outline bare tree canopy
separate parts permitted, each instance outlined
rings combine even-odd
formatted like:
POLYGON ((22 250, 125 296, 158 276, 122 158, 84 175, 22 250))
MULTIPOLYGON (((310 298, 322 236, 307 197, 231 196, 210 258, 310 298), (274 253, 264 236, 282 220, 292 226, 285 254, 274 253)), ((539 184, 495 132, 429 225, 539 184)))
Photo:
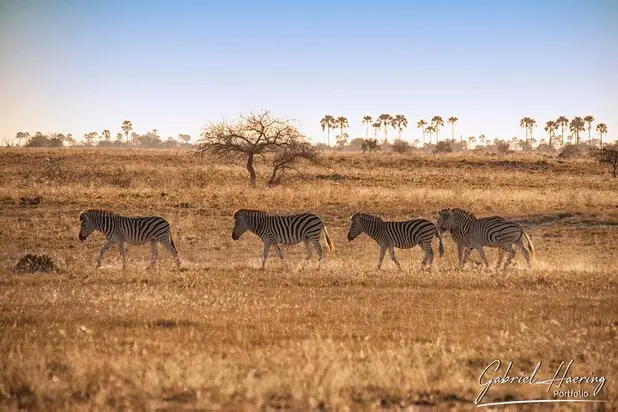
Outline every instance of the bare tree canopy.
POLYGON ((280 178, 280 174, 289 169, 295 170, 296 163, 303 159, 318 163, 319 157, 318 149, 307 142, 291 120, 285 120, 274 117, 267 111, 263 111, 241 116, 237 121, 212 123, 204 129, 195 147, 196 153, 200 155, 210 155, 225 159, 247 159, 246 167, 249 173, 252 188, 256 186, 256 173, 254 167, 255 156, 272 155, 272 161, 273 173, 268 184, 275 184, 280 178))

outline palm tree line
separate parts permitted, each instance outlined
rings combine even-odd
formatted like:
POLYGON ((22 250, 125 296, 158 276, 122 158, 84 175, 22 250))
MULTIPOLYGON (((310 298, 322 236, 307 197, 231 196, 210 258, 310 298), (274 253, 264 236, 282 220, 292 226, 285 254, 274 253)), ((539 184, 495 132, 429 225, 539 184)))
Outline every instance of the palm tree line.
MULTIPOLYGON (((565 137, 569 142, 578 145, 582 143, 581 134, 587 130, 588 134, 587 144, 592 146, 592 126, 595 119, 591 114, 584 117, 577 116, 569 120, 566 116, 560 116, 555 120, 548 120, 545 125, 544 130, 547 133, 549 146, 554 146, 557 144, 561 146, 565 146, 565 137), (556 134, 557 130, 561 132, 560 138, 559 142, 556 142, 556 134), (571 133, 567 135, 565 132, 567 130, 571 133)), ((520 126, 526 129, 526 142, 531 143, 535 142, 533 135, 533 129, 536 125, 536 121, 533 118, 525 117, 520 120, 520 126)), ((606 123, 598 123, 595 128, 600 146, 603 146, 603 136, 607 134, 608 129, 606 123)))
MULTIPOLYGON (((570 120, 564 116, 560 116, 555 120, 547 120, 544 129, 547 134, 549 146, 565 146, 565 136, 569 141, 575 139, 575 144, 581 144, 581 132, 588 131, 588 144, 592 145, 592 133, 594 118, 591 114, 582 118, 578 116, 570 120), (556 131, 561 131, 560 138, 558 142, 556 131), (570 134, 565 134, 567 127, 570 134)), ((402 139, 403 130, 408 127, 408 120, 404 114, 393 115, 384 113, 375 118, 371 115, 367 115, 362 118, 362 123, 365 127, 365 138, 369 139, 370 129, 373 128, 373 137, 377 139, 379 131, 383 131, 383 141, 388 144, 388 132, 391 128, 398 133, 398 140, 402 139)), ((345 144, 349 136, 345 131, 349 126, 349 121, 345 116, 336 117, 327 113, 320 121, 321 127, 327 134, 327 143, 330 147, 330 130, 339 129, 338 144, 345 144)), ((427 146, 427 136, 430 145, 434 136, 436 145, 440 140, 440 129, 446 124, 441 116, 437 115, 431 118, 430 123, 422 118, 416 123, 416 127, 421 130, 422 140, 417 142, 427 146)), ((526 116, 520 120, 520 125, 525 132, 524 146, 530 147, 538 141, 534 138, 534 130, 538 125, 534 118, 526 116)), ((606 123, 598 123, 595 128, 600 145, 603 146, 603 136, 607 134, 608 129, 606 123)), ((454 116, 449 116, 446 122, 451 125, 451 141, 455 143, 455 126, 459 119, 454 116)), ((476 144, 477 138, 471 135, 465 143, 476 144)), ((487 138, 482 134, 478 139, 481 144, 485 144, 487 138)), ((512 143, 519 143, 519 139, 514 138, 512 143)))
MULTIPOLYGON (((406 116, 402 114, 397 114, 393 115, 386 113, 382 113, 376 119, 371 115, 367 115, 362 118, 362 123, 365 127, 365 138, 369 138, 371 127, 373 130, 373 137, 376 138, 381 130, 383 134, 383 141, 388 143, 389 139, 388 131, 391 129, 397 133, 397 138, 401 141, 403 132, 408 126, 408 120, 406 116)), ((348 137, 344 130, 349 129, 349 123, 347 118, 343 116, 335 117, 330 114, 326 114, 320 121, 321 128, 327 135, 327 145, 331 145, 330 134, 331 130, 339 129, 341 131, 337 138, 344 139, 348 137)), ((422 144, 426 145, 426 136, 429 135, 430 143, 432 135, 436 135, 436 144, 439 140, 439 136, 440 128, 444 126, 444 119, 440 116, 434 116, 429 124, 424 120, 420 120, 416 126, 422 130, 422 144)), ((452 116, 447 119, 452 128, 452 134, 453 140, 455 133, 455 124, 459 119, 456 117, 452 116)), ((338 142, 342 141, 338 139, 338 142)))

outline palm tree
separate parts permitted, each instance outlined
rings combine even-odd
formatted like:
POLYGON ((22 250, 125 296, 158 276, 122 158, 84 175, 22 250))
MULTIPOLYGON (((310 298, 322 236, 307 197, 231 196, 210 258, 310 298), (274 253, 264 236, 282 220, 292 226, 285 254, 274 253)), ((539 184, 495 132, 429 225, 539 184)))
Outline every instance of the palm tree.
POLYGON ((468 141, 470 146, 475 146, 476 144, 476 137, 474 136, 469 136, 468 141))
MULTIPOLYGON (((455 124, 458 120, 458 118, 454 116, 452 116, 448 118, 447 122, 451 124, 452 128, 452 139, 454 142, 454 130, 455 124)), ((461 137, 460 140, 461 142, 461 137)))
POLYGON ((106 129, 104 131, 103 129, 102 135, 106 141, 109 141, 111 137, 111 135, 110 130, 106 129))
POLYGON ((130 120, 126 120, 122 123, 121 127, 125 135, 126 141, 128 144, 128 140, 129 134, 133 128, 132 122, 130 120))
POLYGON ((595 120, 593 116, 591 115, 586 115, 583 120, 588 124, 588 133, 589 135, 588 144, 591 145, 591 126, 593 121, 595 120))
POLYGON ((566 128, 569 124, 569 119, 564 116, 559 116, 556 121, 556 127, 561 127, 561 133, 562 131, 561 140, 561 145, 564 145, 565 131, 565 126, 566 128))
POLYGON ((598 134, 600 142, 600 146, 603 147, 603 135, 606 134, 607 134, 608 129, 606 124, 602 123, 600 123, 596 126, 596 130, 598 134))
POLYGON ((570 123, 569 126, 569 130, 572 132, 576 142, 575 144, 579 144, 580 142, 580 138, 579 134, 581 131, 585 131, 585 122, 581 117, 577 116, 578 117, 573 118, 570 123))
POLYGON ((550 120, 546 122, 546 125, 544 129, 548 134, 549 138, 549 146, 552 146, 553 143, 554 131, 557 127, 556 121, 550 120))
POLYGON ((528 125, 528 126, 530 133, 530 137, 531 141, 537 142, 536 141, 533 137, 533 128, 536 127, 536 120, 532 118, 529 118, 528 125))
POLYGON ((399 135, 398 137, 401 141, 401 136, 402 130, 408 126, 408 121, 404 114, 397 114, 392 120, 392 126, 397 129, 399 130, 399 135))
POLYGON ((520 119, 520 127, 525 129, 525 140, 528 141, 528 126, 529 118, 527 117, 522 117, 524 118, 520 119))
POLYGON ((487 140, 486 136, 483 134, 482 133, 479 137, 479 142, 480 140, 481 145, 485 145, 485 144, 487 140))
POLYGON ((363 119, 362 123, 366 125, 366 138, 368 138, 369 132, 369 128, 372 123, 373 118, 369 115, 367 115, 363 117, 363 119))
POLYGON ((393 117, 389 114, 382 114, 378 117, 377 122, 377 123, 381 124, 379 125, 384 128, 385 142, 385 143, 388 142, 388 137, 387 135, 388 127, 392 125, 392 121, 393 117))
POLYGON ((422 119, 417 122, 417 128, 420 128, 422 131, 422 140, 424 146, 425 144, 425 127, 427 124, 427 122, 422 119))
POLYGON ((344 135, 344 130, 348 128, 349 128, 349 123, 347 118, 346 117, 340 116, 335 121, 336 125, 339 127, 340 131, 340 136, 343 137, 344 135))
POLYGON ((439 131, 440 127, 444 126, 444 122, 441 116, 435 115, 431 120, 432 123, 434 127, 436 135, 436 144, 438 143, 439 139, 439 131))
POLYGON ((372 123, 372 127, 374 128, 374 138, 377 138, 377 135, 379 128, 380 130, 381 124, 379 121, 375 121, 377 122, 372 123))
POLYGON ((435 125, 430 125, 426 127, 425 131, 429 136, 429 144, 433 143, 432 142, 432 135, 436 130, 436 129, 435 125))
POLYGON ((18 142, 18 145, 22 145, 19 143, 23 140, 26 140, 26 142, 29 138, 30 137, 29 132, 19 132, 16 134, 16 138, 18 142))
POLYGON ((326 130, 327 132, 327 143, 329 147, 330 145, 330 130, 335 128, 336 127, 336 123, 335 119, 332 115, 328 114, 326 114, 320 121, 321 126, 323 131, 326 130))
POLYGON ((119 132, 118 134, 117 132, 116 139, 118 142, 122 142, 122 133, 119 132))

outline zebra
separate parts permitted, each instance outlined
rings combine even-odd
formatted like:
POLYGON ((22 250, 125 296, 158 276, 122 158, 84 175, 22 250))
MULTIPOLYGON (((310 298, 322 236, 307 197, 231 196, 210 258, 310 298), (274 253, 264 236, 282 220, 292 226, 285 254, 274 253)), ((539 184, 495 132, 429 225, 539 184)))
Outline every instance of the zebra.
POLYGON ((534 246, 529 237, 520 224, 499 216, 477 219, 472 213, 458 208, 444 209, 440 211, 437 225, 441 231, 450 231, 455 241, 458 245, 460 264, 464 265, 472 249, 476 249, 487 267, 489 266, 483 246, 495 247, 500 248, 500 255, 497 268, 500 267, 503 257, 503 251, 507 252, 509 256, 505 265, 509 265, 516 254, 513 245, 517 245, 521 249, 529 267, 531 266, 530 258, 535 252, 534 246), (465 245, 465 252, 461 257, 461 250, 465 245))
POLYGON ((158 254, 157 243, 162 243, 175 259, 177 266, 181 265, 179 254, 173 242, 169 223, 161 217, 156 216, 142 217, 126 217, 107 210, 93 209, 87 209, 80 213, 81 228, 79 234, 80 241, 85 241, 93 231, 97 230, 103 233, 107 239, 100 252, 97 262, 97 268, 101 267, 103 257, 109 247, 114 244, 118 244, 123 263, 123 269, 126 269, 126 260, 125 243, 139 245, 150 242, 151 246, 151 262, 147 269, 153 268, 156 262, 158 254))
POLYGON ((285 215, 277 215, 258 210, 246 209, 239 209, 234 212, 233 217, 235 222, 232 234, 232 240, 238 240, 246 230, 251 231, 261 238, 264 242, 263 257, 261 268, 263 270, 272 245, 276 246, 277 254, 285 265, 283 253, 279 244, 287 244, 291 245, 303 242, 307 249, 305 264, 313 258, 310 243, 318 254, 318 264, 323 260, 323 249, 320 243, 320 234, 323 234, 330 251, 334 252, 334 247, 325 225, 320 217, 314 214, 308 213, 285 215))
POLYGON ((385 221, 378 217, 362 213, 357 213, 351 216, 351 226, 347 236, 348 241, 352 241, 362 233, 366 233, 377 242, 380 248, 378 263, 378 269, 381 269, 386 250, 388 249, 392 260, 398 267, 401 271, 401 266, 395 256, 394 248, 407 249, 415 246, 420 245, 424 251, 425 255, 421 266, 432 265, 434 258, 434 254, 432 246, 432 241, 435 235, 439 240, 439 250, 440 256, 444 256, 444 247, 441 233, 433 223, 424 219, 417 219, 405 221, 385 221))

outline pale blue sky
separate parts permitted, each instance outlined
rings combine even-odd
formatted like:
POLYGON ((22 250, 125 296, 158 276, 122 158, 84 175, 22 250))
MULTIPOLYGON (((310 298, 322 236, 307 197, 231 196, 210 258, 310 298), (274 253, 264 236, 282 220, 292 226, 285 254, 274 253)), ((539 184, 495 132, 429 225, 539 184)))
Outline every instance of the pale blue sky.
MULTIPOLYGON (((417 137, 416 121, 438 115, 459 117, 456 134, 509 138, 522 135, 518 119, 530 115, 541 125, 535 133, 539 137, 546 119, 591 115, 609 126, 609 139, 618 136, 618 1, 454 1, 220 1, 0 0, 0 143, 20 131, 73 133, 74 137, 108 128, 117 133, 123 120, 131 119, 138 134, 157 127, 163 137, 187 132, 195 138, 206 123, 223 118, 232 119, 249 110, 270 109, 275 115, 297 119, 303 132, 314 141, 327 140, 318 123, 324 113, 349 117, 351 137, 363 136, 362 116, 404 113, 411 124, 404 137, 417 137)), ((440 136, 450 137, 449 127, 440 136)))

